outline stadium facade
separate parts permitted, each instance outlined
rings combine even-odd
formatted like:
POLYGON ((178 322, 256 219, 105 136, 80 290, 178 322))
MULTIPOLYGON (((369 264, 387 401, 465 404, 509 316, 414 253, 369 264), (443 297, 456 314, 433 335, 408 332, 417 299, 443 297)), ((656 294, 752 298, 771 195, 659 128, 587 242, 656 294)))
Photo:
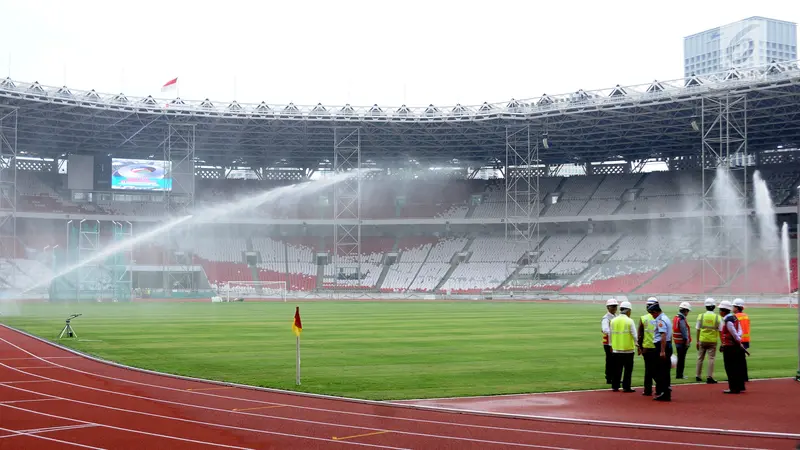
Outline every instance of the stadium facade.
POLYGON ((0 83, 1 285, 12 293, 79 263, 81 268, 50 283, 50 299, 129 298, 131 294, 156 296, 203 295, 238 281, 279 282, 297 294, 335 290, 398 295, 473 295, 524 292, 528 295, 764 294, 785 295, 798 287, 775 267, 773 249, 757 249, 752 182, 755 168, 768 183, 779 221, 794 224, 800 171, 800 70, 794 62, 644 84, 472 106, 378 107, 220 104, 111 95, 5 80, 0 83), (344 173, 357 174, 333 185, 274 198, 209 215, 201 212, 207 204, 230 205, 238 198, 252 198, 265 190, 344 173), (713 198, 719 170, 732 177, 734 214, 713 198), (124 246, 125 240, 191 214, 193 218, 134 247, 124 246))
POLYGON ((735 68, 746 69, 774 62, 797 61, 797 28, 795 23, 759 17, 751 17, 734 23, 704 31, 684 38, 684 76, 705 75, 735 68))

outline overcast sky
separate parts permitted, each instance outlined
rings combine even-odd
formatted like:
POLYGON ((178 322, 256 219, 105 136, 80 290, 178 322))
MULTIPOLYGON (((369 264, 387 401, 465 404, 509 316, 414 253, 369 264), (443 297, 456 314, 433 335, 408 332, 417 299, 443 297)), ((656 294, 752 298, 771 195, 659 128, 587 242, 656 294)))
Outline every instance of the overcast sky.
POLYGON ((794 0, 645 2, 639 1, 442 1, 438 0, 370 1, 212 1, 144 0, 130 1, 0 0, 0 76, 43 84, 140 96, 164 96, 159 87, 172 78, 179 77, 181 98, 267 103, 380 105, 475 104, 570 92, 683 77, 682 37, 756 15, 799 23, 800 8, 794 0))

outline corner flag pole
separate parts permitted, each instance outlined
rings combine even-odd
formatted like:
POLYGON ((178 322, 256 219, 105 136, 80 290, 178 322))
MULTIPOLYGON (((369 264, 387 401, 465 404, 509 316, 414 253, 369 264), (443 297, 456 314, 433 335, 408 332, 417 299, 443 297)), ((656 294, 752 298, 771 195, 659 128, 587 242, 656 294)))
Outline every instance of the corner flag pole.
POLYGON ((296 338, 296 385, 301 385, 301 378, 300 357, 300 339, 298 335, 296 338))
POLYGON ((301 376, 300 343, 300 335, 302 331, 302 323, 300 317, 299 310, 299 306, 297 306, 292 327, 293 332, 296 336, 296 385, 301 385, 301 376))

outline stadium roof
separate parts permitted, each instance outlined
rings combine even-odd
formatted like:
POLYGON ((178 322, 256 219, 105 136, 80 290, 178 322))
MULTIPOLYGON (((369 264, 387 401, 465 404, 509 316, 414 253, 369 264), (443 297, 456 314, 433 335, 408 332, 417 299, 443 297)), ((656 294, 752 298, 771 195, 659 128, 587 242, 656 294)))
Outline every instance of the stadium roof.
POLYGON ((552 164, 675 157, 699 153, 701 135, 689 125, 700 113, 700 99, 704 96, 747 93, 749 151, 800 146, 800 67, 794 62, 674 80, 557 95, 472 106, 383 107, 323 106, 256 104, 129 97, 123 94, 111 95, 0 79, 0 106, 18 107, 18 150, 28 156, 55 158, 71 153, 95 153, 134 158, 160 157, 169 123, 196 123, 195 157, 209 165, 266 167, 285 166, 313 168, 333 157, 333 129, 338 126, 361 126, 361 160, 403 165, 410 160, 431 164, 445 164, 453 159, 484 164, 494 158, 504 162, 506 126, 529 123, 537 141, 546 131, 550 149, 539 148, 541 161, 552 164))

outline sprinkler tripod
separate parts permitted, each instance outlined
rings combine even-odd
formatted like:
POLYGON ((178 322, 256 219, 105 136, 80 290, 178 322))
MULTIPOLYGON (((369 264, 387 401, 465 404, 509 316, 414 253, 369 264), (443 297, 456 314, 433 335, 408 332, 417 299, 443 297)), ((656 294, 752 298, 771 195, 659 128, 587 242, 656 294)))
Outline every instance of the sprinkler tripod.
POLYGON ((71 320, 75 318, 79 317, 83 314, 74 314, 66 319, 66 323, 59 336, 59 339, 63 338, 65 334, 70 338, 75 337, 77 338, 77 334, 74 331, 71 325, 71 320))

